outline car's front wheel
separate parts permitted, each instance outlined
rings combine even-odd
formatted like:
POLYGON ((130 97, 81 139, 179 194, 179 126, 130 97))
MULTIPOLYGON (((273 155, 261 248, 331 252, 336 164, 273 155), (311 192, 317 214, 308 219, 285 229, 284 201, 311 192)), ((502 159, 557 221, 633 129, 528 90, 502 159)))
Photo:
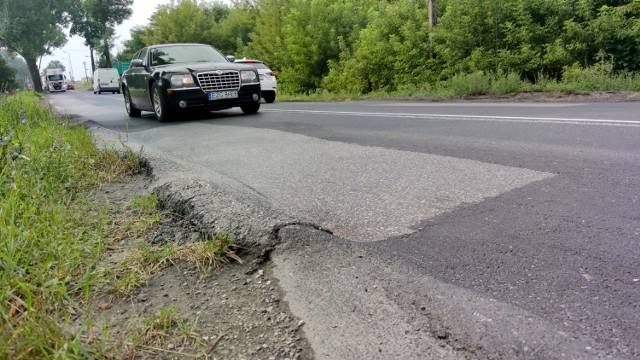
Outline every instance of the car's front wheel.
POLYGON ((159 84, 154 82, 152 90, 152 97, 154 112, 157 119, 161 122, 169 121, 171 114, 168 108, 161 95, 161 90, 159 84))
POLYGON ((124 88, 123 91, 125 106, 127 113, 130 117, 140 117, 142 112, 138 109, 136 109, 131 101, 131 98, 128 89, 124 88))
POLYGON ((240 106, 244 114, 254 114, 258 112, 260 108, 260 103, 258 102, 253 102, 249 103, 245 103, 240 106))

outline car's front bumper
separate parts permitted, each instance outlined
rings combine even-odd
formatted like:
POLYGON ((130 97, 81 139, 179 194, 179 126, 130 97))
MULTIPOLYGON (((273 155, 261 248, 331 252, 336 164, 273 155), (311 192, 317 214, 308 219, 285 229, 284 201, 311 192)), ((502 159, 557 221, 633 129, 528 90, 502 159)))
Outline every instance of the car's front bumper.
POLYGON ((260 83, 262 91, 270 91, 276 93, 277 91, 277 81, 271 80, 262 80, 260 83))
POLYGON ((240 106, 244 104, 256 102, 254 95, 260 98, 260 84, 249 84, 240 87, 237 98, 213 100, 208 100, 208 94, 203 91, 199 88, 179 89, 169 89, 164 91, 164 97, 166 105, 171 109, 180 110, 178 109, 189 110, 203 109, 212 110, 221 110, 240 106), (181 101, 185 101, 184 106, 179 105, 181 101))

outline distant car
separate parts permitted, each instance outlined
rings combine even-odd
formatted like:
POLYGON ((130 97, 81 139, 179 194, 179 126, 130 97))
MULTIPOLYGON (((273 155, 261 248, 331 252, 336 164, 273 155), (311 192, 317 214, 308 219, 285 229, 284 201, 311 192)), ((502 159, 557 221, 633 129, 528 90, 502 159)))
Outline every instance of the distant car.
POLYGON ((260 76, 260 81, 262 97, 264 98, 266 103, 272 103, 275 101, 277 92, 277 85, 276 74, 265 64, 262 61, 249 59, 236 59, 235 62, 238 63, 249 64, 253 66, 257 69, 260 76))
POLYGON ((75 90, 75 87, 73 83, 68 83, 67 86, 67 90, 75 90))
POLYGON ((94 94, 102 94, 102 92, 120 93, 120 75, 117 69, 113 68, 99 68, 95 70, 93 77, 93 90, 94 94))
POLYGON ((221 110, 239 106, 246 115, 258 112, 260 107, 260 85, 258 71, 252 66, 232 63, 216 49, 211 46, 202 44, 162 44, 143 48, 134 55, 129 68, 123 75, 122 87, 126 111, 130 117, 139 117, 142 111, 153 111, 158 121, 167 121, 179 112, 190 111, 221 110))

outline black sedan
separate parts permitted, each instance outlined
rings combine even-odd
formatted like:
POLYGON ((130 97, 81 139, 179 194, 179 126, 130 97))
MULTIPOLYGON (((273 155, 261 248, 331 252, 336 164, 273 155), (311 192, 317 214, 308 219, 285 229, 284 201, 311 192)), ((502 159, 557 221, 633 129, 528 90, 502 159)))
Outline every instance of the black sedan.
POLYGON ((146 47, 137 52, 131 62, 130 67, 122 76, 122 92, 124 96, 126 111, 130 117, 139 117, 142 111, 153 111, 159 121, 167 121, 177 114, 191 110, 197 111, 221 110, 239 106, 246 115, 259 112, 261 91, 258 72, 252 66, 232 63, 213 47, 201 44, 163 44, 146 47))

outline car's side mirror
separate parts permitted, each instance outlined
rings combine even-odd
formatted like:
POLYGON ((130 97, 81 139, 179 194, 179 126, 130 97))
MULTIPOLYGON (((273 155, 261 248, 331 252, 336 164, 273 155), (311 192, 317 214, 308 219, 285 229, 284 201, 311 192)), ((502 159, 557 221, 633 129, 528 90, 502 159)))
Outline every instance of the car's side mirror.
POLYGON ((229 62, 235 62, 236 58, 232 55, 227 55, 226 58, 229 62))
POLYGON ((139 59, 136 59, 131 61, 130 67, 143 67, 143 60, 139 59))

